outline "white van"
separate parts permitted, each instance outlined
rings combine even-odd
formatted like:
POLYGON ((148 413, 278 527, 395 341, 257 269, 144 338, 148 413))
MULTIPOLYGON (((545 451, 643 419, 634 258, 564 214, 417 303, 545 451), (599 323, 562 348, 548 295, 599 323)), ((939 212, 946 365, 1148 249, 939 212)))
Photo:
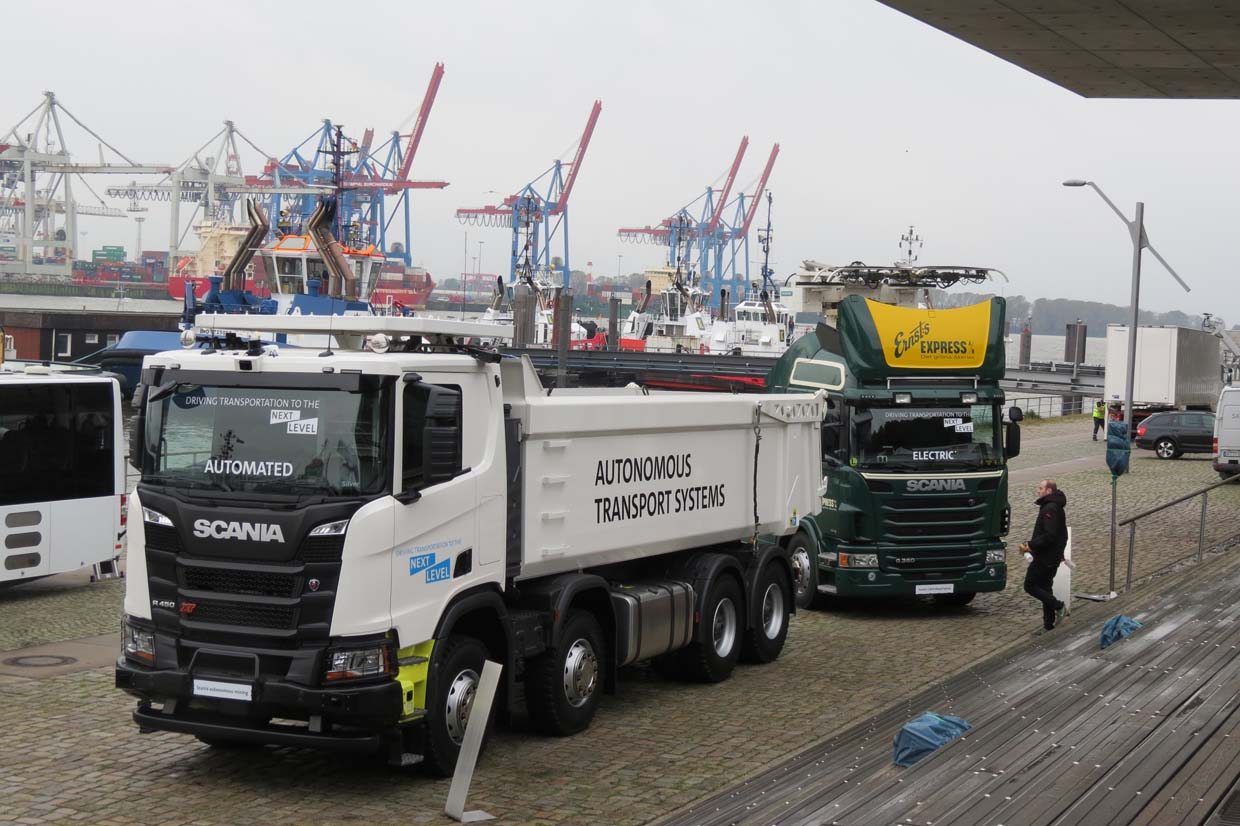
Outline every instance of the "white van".
POLYGON ((99 566, 98 573, 113 574, 123 526, 125 467, 119 385, 112 376, 95 371, 58 371, 31 365, 20 371, 0 369, 0 587, 78 569, 99 566))
POLYGON ((1216 409, 1215 425, 1213 441, 1213 467, 1223 479, 1240 473, 1240 386, 1227 386, 1222 389, 1216 409))

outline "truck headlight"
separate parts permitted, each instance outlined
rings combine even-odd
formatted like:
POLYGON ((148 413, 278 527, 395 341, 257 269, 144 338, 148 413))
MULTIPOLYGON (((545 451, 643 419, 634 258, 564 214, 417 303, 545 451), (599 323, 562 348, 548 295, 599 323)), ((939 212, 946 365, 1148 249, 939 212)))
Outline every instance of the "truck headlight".
POLYGON ((896 404, 912 404, 912 393, 907 392, 894 393, 893 400, 896 404))
POLYGON ((1005 564, 1006 560, 1006 549, 996 549, 986 551, 986 557, 985 564, 1005 564))
POLYGON ((879 564, 878 559, 878 554, 874 553, 839 553, 839 563, 841 567, 856 568, 877 568, 879 564))
POLYGON ((962 404, 974 405, 978 403, 978 396, 976 392, 962 392, 960 395, 960 400, 962 404))
POLYGON ((379 676, 391 673, 394 659, 391 644, 386 642, 374 645, 332 649, 328 651, 324 679, 329 681, 379 676))
POLYGON ((167 527, 173 527, 173 523, 170 518, 161 513, 144 506, 142 510, 144 522, 167 527))
POLYGON ((334 536, 343 535, 348 527, 349 520, 347 519, 322 524, 317 526, 310 531, 309 536, 334 536))
POLYGON ((155 662, 154 641, 154 632, 136 627, 129 622, 125 620, 122 631, 122 644, 123 652, 126 657, 152 666, 155 662))

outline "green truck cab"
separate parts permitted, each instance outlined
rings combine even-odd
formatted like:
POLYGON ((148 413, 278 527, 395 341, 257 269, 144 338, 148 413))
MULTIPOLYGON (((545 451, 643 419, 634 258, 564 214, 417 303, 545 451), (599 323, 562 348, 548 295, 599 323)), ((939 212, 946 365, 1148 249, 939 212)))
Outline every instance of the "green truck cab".
POLYGON ((1021 410, 1012 407, 1003 426, 1005 301, 999 298, 957 309, 935 310, 895 307, 853 295, 840 303, 837 329, 823 325, 794 343, 767 375, 767 389, 772 392, 825 390, 830 404, 823 426, 822 511, 805 519, 790 544, 796 571, 798 606, 807 607, 817 594, 842 597, 928 595, 948 604, 966 604, 979 592, 1003 590, 1007 577, 1005 536, 1011 524, 1006 460, 1019 454, 1021 410))

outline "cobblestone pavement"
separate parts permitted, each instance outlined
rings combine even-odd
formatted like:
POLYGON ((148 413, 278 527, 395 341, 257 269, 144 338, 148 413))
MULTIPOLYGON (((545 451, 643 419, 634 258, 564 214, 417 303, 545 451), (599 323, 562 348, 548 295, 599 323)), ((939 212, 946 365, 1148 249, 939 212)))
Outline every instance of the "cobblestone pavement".
MULTIPOLYGON (((916 599, 846 604, 796 615, 783 656, 768 667, 741 666, 728 682, 712 686, 669 684, 644 666, 624 670, 619 695, 606 697, 590 732, 573 738, 547 739, 528 734, 523 717, 497 733, 479 764, 469 805, 496 814, 503 823, 639 824, 647 822, 769 766, 785 756, 1029 635, 1040 626, 1040 607, 1019 589, 1024 564, 1015 557, 1008 590, 981 596, 968 608, 946 610, 916 599)), ((349 761, 297 749, 213 750, 189 738, 167 734, 139 735, 129 719, 133 701, 113 689, 110 669, 100 669, 61 677, 0 683, 0 823, 129 823, 228 824, 261 819, 266 823, 420 823, 441 821, 447 783, 387 769, 378 762, 349 761)), ((1088 427, 1071 420, 1035 423, 1026 429, 1020 469, 1097 454, 1098 466, 1057 477, 1067 494, 1077 565, 1074 592, 1106 590, 1110 488, 1101 445, 1090 441, 1088 427)), ((104 583, 69 594, 56 590, 40 596, 0 591, 0 640, 47 640, 51 630, 81 628, 83 634, 113 631, 120 604, 118 583, 104 583)), ((1218 480, 1206 459, 1160 461, 1142 451, 1134 459, 1134 473, 1118 483, 1121 517, 1218 480)), ((1138 576, 1196 548, 1198 504, 1189 504, 1139 531, 1134 569, 1138 576)), ((1240 532, 1240 489, 1225 489, 1211 496, 1211 539, 1240 532)), ((1013 540, 1023 540, 1031 530, 1035 481, 1013 485, 1013 540)))

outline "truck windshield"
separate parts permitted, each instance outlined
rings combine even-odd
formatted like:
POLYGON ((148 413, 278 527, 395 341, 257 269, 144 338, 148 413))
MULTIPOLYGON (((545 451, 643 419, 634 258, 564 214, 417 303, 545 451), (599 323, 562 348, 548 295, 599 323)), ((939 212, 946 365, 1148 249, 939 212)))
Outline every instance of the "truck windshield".
POLYGON ((939 466, 987 466, 1001 463, 1001 449, 993 423, 998 413, 997 407, 975 405, 970 407, 942 408, 876 408, 855 411, 853 417, 853 458, 856 465, 864 467, 897 467, 920 468, 939 466))
POLYGON ((390 391, 385 387, 360 390, 220 387, 183 384, 152 392, 144 431, 143 482, 171 487, 231 493, 246 492, 297 495, 352 496, 380 494, 389 484, 387 411, 390 391))

